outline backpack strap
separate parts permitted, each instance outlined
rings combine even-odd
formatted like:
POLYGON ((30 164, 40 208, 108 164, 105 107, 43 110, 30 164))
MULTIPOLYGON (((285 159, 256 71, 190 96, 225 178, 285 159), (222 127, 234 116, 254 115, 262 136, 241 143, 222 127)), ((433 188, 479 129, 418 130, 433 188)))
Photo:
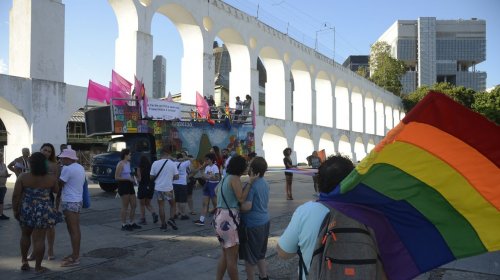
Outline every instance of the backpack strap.
POLYGON ((302 253, 299 246, 299 249, 297 250, 297 254, 299 257, 299 280, 303 280, 303 274, 308 275, 308 271, 304 261, 302 253))

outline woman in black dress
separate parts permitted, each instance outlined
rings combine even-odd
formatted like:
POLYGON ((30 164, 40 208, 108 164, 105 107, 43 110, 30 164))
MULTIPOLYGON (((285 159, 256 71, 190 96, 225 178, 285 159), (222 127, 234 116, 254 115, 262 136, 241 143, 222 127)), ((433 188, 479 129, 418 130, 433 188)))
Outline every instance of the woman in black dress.
MULTIPOLYGON (((285 172, 286 186, 286 194, 287 200, 293 200, 292 191, 292 187, 293 173, 291 172, 285 172)), ((292 152, 292 149, 288 147, 283 150, 283 154, 285 157, 283 158, 283 162, 285 166, 286 169, 290 169, 290 168, 294 167, 291 160, 290 156, 292 152)))

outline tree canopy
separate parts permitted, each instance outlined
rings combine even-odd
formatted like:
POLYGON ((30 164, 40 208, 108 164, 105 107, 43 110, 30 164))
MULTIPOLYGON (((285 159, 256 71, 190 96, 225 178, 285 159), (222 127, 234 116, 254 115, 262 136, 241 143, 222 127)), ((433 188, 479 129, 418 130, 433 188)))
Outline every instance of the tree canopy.
POLYGON ((490 92, 480 92, 476 93, 474 90, 460 86, 455 86, 451 84, 442 82, 444 83, 437 83, 431 86, 421 86, 415 91, 407 95, 403 96, 402 100, 405 111, 408 112, 421 100, 426 96, 429 91, 434 91, 443 93, 447 95, 464 106, 477 112, 483 115, 490 120, 500 125, 500 85, 490 92))
POLYGON ((402 86, 400 79, 405 73, 406 69, 404 62, 394 58, 390 54, 391 47, 385 42, 381 41, 371 45, 371 50, 369 63, 371 76, 370 75, 370 80, 379 86, 389 91, 398 96, 401 96, 402 86))

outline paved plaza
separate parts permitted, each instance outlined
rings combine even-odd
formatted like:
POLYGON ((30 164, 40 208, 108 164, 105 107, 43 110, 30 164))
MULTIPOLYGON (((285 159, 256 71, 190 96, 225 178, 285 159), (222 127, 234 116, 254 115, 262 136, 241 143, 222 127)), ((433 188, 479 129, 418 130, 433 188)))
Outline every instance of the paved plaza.
MULTIPOLYGON (((113 194, 102 192, 96 183, 89 185, 93 203, 90 209, 84 209, 81 215, 82 245, 82 254, 81 263, 78 267, 65 268, 59 267, 61 258, 71 252, 69 238, 65 224, 59 224, 56 228, 56 239, 55 252, 57 259, 53 261, 44 260, 43 265, 49 268, 49 272, 42 275, 36 275, 33 268, 35 262, 31 262, 32 269, 29 273, 21 271, 19 244, 20 229, 17 222, 12 218, 11 201, 13 184, 8 184, 5 214, 11 217, 10 221, 0 221, 0 279, 107 279, 215 279, 216 263, 221 251, 213 230, 207 223, 204 227, 195 226, 192 221, 199 216, 191 216, 191 220, 177 222, 179 230, 175 231, 169 227, 167 232, 160 231, 159 224, 152 224, 149 215, 148 224, 141 229, 130 232, 121 231, 119 218, 120 200, 113 194)), ((298 279, 295 276, 298 265, 297 257, 289 261, 278 260, 275 249, 278 238, 288 223, 295 208, 306 201, 314 199, 311 177, 296 175, 293 182, 294 201, 285 201, 284 188, 284 173, 269 173, 265 176, 271 187, 269 208, 271 216, 271 232, 267 256, 270 279, 298 279)), ((419 280, 430 279, 500 279, 500 253, 496 252, 452 263, 415 278, 419 280)), ((195 211, 199 212, 201 205, 201 190, 197 188, 194 192, 195 211)), ((239 262, 240 279, 246 279, 243 262, 239 262)))

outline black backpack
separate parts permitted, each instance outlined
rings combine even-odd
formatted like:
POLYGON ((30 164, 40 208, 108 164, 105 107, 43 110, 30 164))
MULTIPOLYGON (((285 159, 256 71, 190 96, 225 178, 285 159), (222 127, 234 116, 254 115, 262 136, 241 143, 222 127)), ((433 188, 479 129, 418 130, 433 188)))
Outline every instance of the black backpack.
POLYGON ((304 270, 309 279, 332 279, 371 280, 386 279, 380 260, 377 244, 374 238, 374 233, 372 229, 357 221, 348 217, 330 206, 326 203, 322 203, 331 210, 325 217, 318 235, 310 266, 309 272, 307 272, 302 256, 299 251, 300 280, 302 277, 302 271, 304 270))

